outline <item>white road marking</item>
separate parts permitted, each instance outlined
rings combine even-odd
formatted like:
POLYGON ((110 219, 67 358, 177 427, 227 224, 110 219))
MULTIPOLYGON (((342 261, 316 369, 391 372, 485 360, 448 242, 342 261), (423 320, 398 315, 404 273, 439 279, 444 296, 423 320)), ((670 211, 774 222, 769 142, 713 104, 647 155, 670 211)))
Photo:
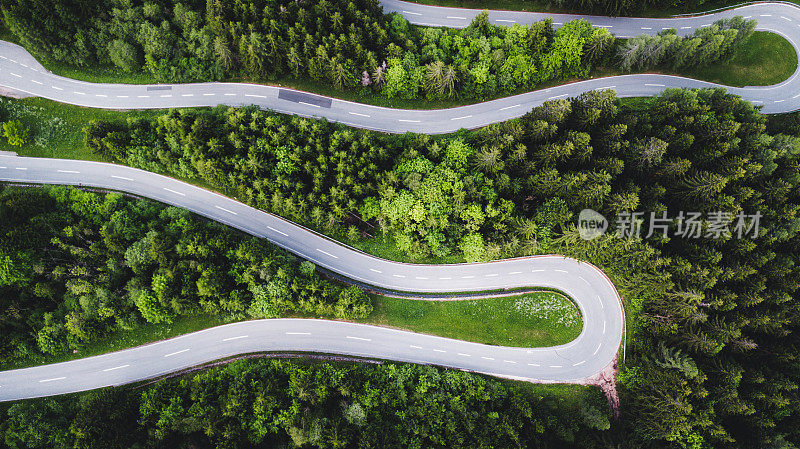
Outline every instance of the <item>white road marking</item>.
POLYGON ((583 364, 587 361, 585 360, 578 362, 572 365, 573 366, 578 366, 583 364))
POLYGON ((440 277, 437 279, 442 280, 450 280, 453 278, 451 277, 440 277))
POLYGON ((437 349, 433 349, 434 352, 442 353, 446 353, 446 351, 445 350, 437 349))
POLYGON ((560 94, 562 95, 553 96, 549 97, 548 100, 553 99, 555 99, 565 97, 569 95, 567 94, 560 94))
POLYGON ((169 357, 186 352, 190 350, 189 348, 185 349, 168 354, 167 354, 162 357, 169 357))
POLYGON ((428 280, 429 278, 427 277, 415 276, 415 279, 422 280, 428 280))
POLYGON ((555 272, 566 273, 568 273, 568 271, 559 269, 554 269, 555 272))
POLYGON ((370 268, 370 272, 371 271, 378 273, 382 273, 382 271, 370 268))
POLYGON ((694 27, 689 26, 684 26, 680 28, 683 29, 690 29, 694 27))
POLYGON ((307 332, 287 332, 284 334, 289 335, 311 335, 311 333, 307 332))
POLYGON ((170 98, 173 96, 170 94, 166 94, 164 95, 160 95, 161 98, 170 98))
POLYGON ((702 28, 707 27, 712 25, 709 23, 705 24, 704 24, 699 27, 702 28))
POLYGON ((393 274, 393 277, 401 278, 405 278, 407 276, 398 274, 393 274))
POLYGON ((215 208, 216 208, 234 215, 238 215, 238 213, 232 211, 225 208, 219 206, 215 206, 215 208))
POLYGON ((35 80, 32 80, 30 81, 36 84, 43 85, 43 83, 39 81, 35 80))
POLYGON ((421 13, 406 11, 405 10, 401 12, 404 14, 415 15, 420 16, 418 15, 422 15, 421 13))
POLYGON ((23 63, 20 63, 21 66, 27 68, 29 68, 29 66, 23 63))
POLYGON ((349 114, 357 116, 365 117, 369 118, 370 116, 370 115, 359 113, 348 111, 349 114))
POLYGON ((77 95, 86 95, 86 94, 82 92, 74 91, 73 93, 77 95))
POLYGON ((447 19, 465 20, 467 20, 467 18, 466 17, 454 16, 446 16, 447 19))
POLYGON ((138 95, 137 98, 148 98, 151 96, 147 95, 138 95))
POLYGON ((602 333, 605 334, 606 332, 606 325, 607 323, 604 319, 603 324, 603 329, 602 333))
POLYGON ((115 175, 111 175, 112 178, 120 179, 130 181, 135 181, 131 178, 129 178, 115 175))
POLYGON ((496 274, 488 274, 484 276, 486 277, 495 277, 500 275, 498 274, 494 273, 496 274))
POLYGON ((399 122, 417 123, 421 122, 419 121, 421 120, 414 120, 402 119, 398 119, 399 122))
POLYGON ((372 340, 368 338, 356 337, 352 336, 348 336, 345 338, 350 339, 364 341, 372 341, 372 340))
POLYGON ((243 335, 239 336, 226 338, 222 340, 224 342, 236 340, 241 339, 248 338, 248 335, 243 335))
POLYGON ((783 19, 791 22, 792 20, 790 18, 783 16, 779 16, 783 19))
MULTIPOLYGON (((250 94, 244 94, 245 97, 265 98, 268 98, 264 95, 250 94)), ((309 103, 299 102, 303 104, 307 104, 309 103)), ((313 105, 311 106, 315 106, 317 105, 313 105)))
POLYGON ((108 96, 105 94, 95 94, 96 97, 101 97, 105 98, 108 96))
POLYGON ((462 353, 457 353, 457 355, 467 357, 471 357, 471 355, 470 354, 462 353))
POLYGON ((581 276, 578 276, 579 278, 580 279, 585 283, 590 286, 592 285, 586 280, 586 279, 581 276))
POLYGON ((505 363, 516 364, 518 363, 516 361, 508 360, 503 360, 505 363))
POLYGON ((785 99, 780 99, 782 100, 775 100, 774 103, 780 103, 785 101, 785 99))
POLYGON ((411 348, 418 349, 423 349, 422 347, 414 345, 410 345, 411 348))
POLYGON ((657 84, 645 83, 645 86, 656 87, 665 87, 665 85, 663 84, 657 84))
POLYGON ((563 366, 561 365, 549 365, 550 368, 563 368, 563 366))
POLYGON ((603 28, 613 28, 613 26, 609 25, 596 25, 596 27, 603 28))
POLYGON ((204 93, 203 96, 214 96, 217 94, 213 93, 204 93))
POLYGON ((793 95, 792 99, 796 99, 796 98, 800 97, 800 94, 798 94, 794 96, 793 95))
POLYGON ((7 169, 7 167, 5 166, 0 166, 0 169, 7 169))
POLYGON ((760 17, 772 17, 772 15, 770 14, 761 14, 760 17))
POLYGON ((597 347, 593 353, 593 355, 596 355, 599 351, 602 345, 602 343, 599 343, 597 347))
MULTIPOLYGON (((300 101, 297 103, 307 105, 307 106, 311 106, 317 108, 321 108, 321 106, 320 105, 304 102, 300 101)), ((265 96, 264 98, 266 98, 265 96)))
POLYGON ((266 227, 274 232, 275 232, 284 236, 288 236, 289 235, 285 233, 274 228, 270 226, 268 226, 266 227))
POLYGON ((9 72, 12 76, 20 78, 22 78, 22 76, 18 74, 11 72, 9 72))
POLYGON ((234 93, 227 93, 223 95, 227 96, 235 96, 238 94, 234 93))
POLYGON ((183 94, 180 96, 185 97, 191 97, 195 95, 193 94, 183 94))
POLYGON ((465 279, 471 279, 475 277, 476 276, 470 275, 468 276, 463 276, 460 278, 465 279))
POLYGON ((652 27, 641 27, 642 30, 652 30, 652 27))
POLYGON ((26 170, 29 168, 23 167, 15 167, 16 170, 26 170))
POLYGON ((503 19, 496 19, 496 22, 512 23, 516 23, 516 21, 515 20, 503 19))
POLYGON ((122 365, 102 370, 104 372, 114 371, 115 370, 125 368, 131 366, 128 364, 124 365, 122 365))
POLYGON ((530 271, 533 273, 539 272, 543 272, 546 270, 542 269, 535 269, 530 271))
POLYGON ((332 254, 318 248, 317 247, 317 251, 318 251, 333 258, 338 259, 338 256, 336 256, 332 254))
POLYGON ((517 104, 515 105, 509 106, 499 109, 500 111, 505 110, 511 109, 514 108, 521 106, 521 104, 517 104))
POLYGON ((602 87, 595 90, 602 90, 613 89, 617 87, 615 86, 609 86, 605 87, 602 87))
POLYGON ((522 274, 522 272, 518 271, 513 271, 515 272, 510 272, 507 274, 511 275, 515 275, 522 274))
POLYGON ((472 115, 468 115, 466 116, 451 118, 451 121, 460 120, 470 118, 472 117, 472 115))
POLYGON ((185 194, 168 188, 162 188, 165 190, 170 192, 181 196, 185 196, 185 194))
POLYGON ((57 172, 62 173, 73 173, 77 174, 81 172, 79 172, 74 170, 57 170, 57 172))
POLYGON ((120 98, 129 98, 129 96, 127 95, 118 95, 115 97, 120 98))
POLYGON ((66 377, 56 377, 58 378, 53 378, 40 380, 37 382, 42 383, 56 381, 66 379, 66 377))
POLYGON ((494 358, 490 357, 481 356, 482 359, 489 360, 495 360, 494 358))
POLYGON ((536 367, 540 367, 542 365, 533 363, 528 363, 527 365, 536 367))

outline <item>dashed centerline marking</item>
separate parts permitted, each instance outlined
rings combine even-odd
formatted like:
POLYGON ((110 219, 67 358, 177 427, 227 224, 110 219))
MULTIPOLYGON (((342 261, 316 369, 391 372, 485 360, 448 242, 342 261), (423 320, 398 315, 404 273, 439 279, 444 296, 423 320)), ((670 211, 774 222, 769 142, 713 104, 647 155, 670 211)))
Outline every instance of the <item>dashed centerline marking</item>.
POLYGON ((150 98, 150 96, 148 95, 138 95, 137 98, 150 98))
POLYGON ((274 232, 275 232, 284 236, 288 236, 288 234, 278 230, 270 226, 268 226, 266 227, 274 232))
MULTIPOLYGON (((265 98, 268 98, 264 95, 250 94, 244 94, 245 97, 265 98)), ((300 102, 300 103, 309 105, 309 103, 300 102)), ((315 106, 317 105, 313 105, 311 106, 315 106)))
POLYGON ((369 338, 367 338, 357 337, 353 336, 348 336, 345 338, 350 339, 363 341, 367 341, 369 342, 373 340, 369 338))
POLYGON ((568 94, 560 94, 562 95, 553 96, 549 97, 548 100, 560 98, 568 96, 568 94))
POLYGON ((422 347, 414 345, 410 345, 410 348, 417 349, 423 349, 422 347))
POLYGON ((516 23, 516 21, 515 20, 505 19, 497 19, 494 21, 498 22, 511 23, 516 23))
POLYGON ((195 95, 193 94, 183 94, 180 96, 185 97, 191 97, 195 95))
POLYGON ((494 358, 490 357, 481 356, 482 359, 489 360, 495 360, 494 358))
POLYGON ((555 272, 564 273, 568 273, 568 271, 560 269, 554 269, 555 272))
POLYGON ((402 119, 398 119, 399 122, 415 123, 419 123, 420 121, 421 120, 416 120, 402 119))
POLYGON ((652 27, 641 27, 642 30, 652 30, 652 27))
POLYGON ((549 365, 550 368, 563 368, 563 365, 549 365))
POLYGON ((18 78, 22 78, 22 76, 18 74, 12 72, 8 72, 13 76, 18 78))
POLYGON ((452 280, 452 277, 440 277, 437 279, 442 280, 452 280))
POLYGON ((596 355, 600 349, 602 345, 603 344, 598 344, 598 345, 594 352, 593 351, 593 355, 596 355))
POLYGON ((467 20, 467 18, 466 17, 454 16, 446 16, 447 19, 465 20, 467 20))
POLYGON ((248 338, 248 335, 242 335, 240 336, 231 337, 223 339, 221 340, 224 342, 231 341, 241 339, 248 338))
POLYGON ((518 362, 510 360, 502 360, 506 363, 513 364, 517 364, 518 362))
POLYGON ((187 349, 185 349, 171 353, 165 355, 162 357, 170 357, 179 354, 184 353, 190 350, 188 347, 187 349))
POLYGON ((238 94, 234 93, 226 93, 223 95, 228 96, 235 96, 238 94))
POLYGON ((30 81, 36 84, 43 85, 43 83, 39 81, 35 80, 32 80, 30 81))
POLYGON ((309 332, 287 332, 284 334, 289 335, 311 335, 311 333, 309 332))
POLYGON ((213 93, 204 93, 203 96, 214 96, 217 94, 213 93))
POLYGON ((219 206, 215 206, 215 208, 216 208, 234 215, 238 215, 238 213, 232 211, 225 208, 219 206))
POLYGON ((515 105, 509 106, 498 109, 501 111, 510 109, 515 108, 521 106, 521 104, 517 104, 515 105))
POLYGON ((370 115, 348 111, 349 114, 362 117, 366 117, 369 118, 370 116, 370 115))
POLYGON ((160 95, 161 98, 170 98, 173 96, 170 94, 166 94, 164 95, 160 95))
POLYGON ((103 372, 107 372, 125 368, 131 366, 128 364, 124 365, 122 365, 102 370, 103 372))
POLYGON ((77 174, 81 173, 79 171, 71 170, 57 170, 57 172, 62 173, 72 173, 77 174))
POLYGON ((77 95, 87 95, 83 92, 74 91, 73 93, 77 95))
POLYGON ((486 274, 485 277, 494 277, 499 276, 499 274, 495 274, 497 273, 493 274, 486 274))
POLYGON ((370 268, 370 272, 371 271, 378 273, 382 273, 382 271, 370 268))
POLYGON ((471 355, 470 354, 462 353, 457 353, 457 355, 467 357, 471 357, 471 355))
POLYGON ((25 167, 15 167, 16 170, 26 170, 29 168, 25 167))
POLYGON ((181 192, 176 191, 168 188, 162 188, 166 191, 170 191, 169 192, 182 196, 185 196, 185 194, 181 192))
POLYGON ((427 277, 415 276, 415 279, 420 280, 428 280, 429 278, 427 277))
POLYGON ((318 248, 317 247, 317 251, 318 251, 333 258, 338 259, 339 257, 325 251, 318 248))
POLYGON ((530 271, 533 273, 542 272, 546 271, 543 269, 535 269, 530 271))
POLYGON ((472 117, 472 115, 468 115, 466 116, 451 118, 451 121, 460 120, 470 118, 472 117))
POLYGON ((107 98, 107 95, 105 94, 97 94, 94 96, 98 97, 107 98))
POLYGON ((645 86, 656 87, 665 87, 665 85, 663 84, 659 84, 645 83, 645 86))
POLYGON ((129 96, 127 95, 118 95, 115 97, 120 98, 129 98, 129 96))
POLYGON ((422 15, 421 13, 406 11, 402 11, 403 14, 413 15, 417 15, 418 16, 422 15))
POLYGON ((583 364, 587 361, 584 360, 573 364, 572 366, 578 366, 583 364))
POLYGON ((405 278, 407 276, 398 274, 393 274, 393 277, 401 278, 405 278))
POLYGON ((606 332, 606 325, 607 323, 604 319, 603 324, 603 329, 602 333, 605 334, 606 332))
POLYGON ((511 275, 515 275, 522 274, 522 272, 520 271, 513 271, 515 272, 510 272, 507 274, 511 275))
POLYGON ((470 275, 468 276, 461 276, 462 279, 471 279, 475 277, 476 276, 470 275))
POLYGON ((437 349, 433 349, 434 352, 442 353, 446 353, 446 351, 445 350, 437 349))
POLYGON ((125 180, 130 181, 135 181, 131 178, 123 177, 124 176, 111 175, 111 178, 113 178, 125 180))
POLYGON ((533 363, 529 363, 526 365, 535 367, 539 367, 542 365, 533 363))
POLYGON ((66 377, 56 377, 58 378, 53 378, 40 380, 37 382, 42 383, 56 381, 66 379, 66 377))

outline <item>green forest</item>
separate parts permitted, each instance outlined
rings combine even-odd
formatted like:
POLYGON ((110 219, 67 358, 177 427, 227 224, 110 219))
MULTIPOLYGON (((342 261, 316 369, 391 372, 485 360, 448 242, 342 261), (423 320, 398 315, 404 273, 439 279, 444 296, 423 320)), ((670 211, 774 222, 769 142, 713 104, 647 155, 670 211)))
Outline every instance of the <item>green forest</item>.
POLYGON ((678 38, 673 31, 662 33, 657 42, 640 37, 623 44, 603 28, 594 28, 585 20, 573 20, 554 30, 552 19, 543 20, 531 26, 493 26, 484 12, 463 30, 414 26, 399 14, 384 15, 377 0, 252 1, 248 2, 193 1, 63 0, 54 3, 29 0, 9 0, 0 5, 5 24, 27 50, 46 61, 50 60, 80 67, 113 66, 125 72, 146 72, 160 82, 178 82, 238 79, 261 81, 286 79, 307 80, 341 89, 357 89, 391 98, 440 100, 449 98, 484 99, 570 79, 587 77, 593 66, 601 62, 624 70, 650 68, 656 65, 677 68, 697 67, 730 58, 739 45, 751 35, 756 21, 739 19, 720 21, 686 38, 678 38))
POLYGON ((312 263, 300 261, 264 240, 242 234, 216 223, 202 220, 185 210, 142 200, 127 199, 116 193, 101 194, 62 187, 30 189, 8 187, 0 191, 0 294, 1 301, 0 331, 5 336, 0 343, 0 361, 9 362, 39 354, 60 354, 112 333, 131 330, 144 323, 170 323, 180 316, 204 314, 222 316, 232 320, 251 318, 271 318, 291 313, 348 319, 363 318, 373 310, 370 298, 357 287, 345 287, 320 278, 312 263))
MULTIPOLYGON (((706 90, 669 90, 656 98, 620 101, 612 91, 590 92, 573 99, 551 101, 516 120, 447 136, 388 135, 249 108, 173 110, 156 117, 116 122, 94 122, 86 127, 86 144, 104 157, 153 171, 195 179, 248 202, 328 233, 369 240, 385 240, 420 261, 446 253, 473 261, 529 254, 558 253, 593 262, 609 274, 625 300, 630 325, 627 358, 618 376, 623 416, 606 431, 583 429, 579 447, 634 447, 719 448, 786 447, 798 440, 797 419, 796 293, 800 164, 800 120, 797 115, 765 116, 749 103, 720 89, 706 90), (574 224, 578 212, 587 206, 613 218, 628 211, 668 212, 673 218, 680 211, 739 213, 762 213, 758 237, 684 238, 642 234, 640 239, 605 236, 589 241, 580 238, 574 224)), ((26 413, 45 413, 36 405, 26 413)), ((711 232, 707 221, 700 234, 711 232)))

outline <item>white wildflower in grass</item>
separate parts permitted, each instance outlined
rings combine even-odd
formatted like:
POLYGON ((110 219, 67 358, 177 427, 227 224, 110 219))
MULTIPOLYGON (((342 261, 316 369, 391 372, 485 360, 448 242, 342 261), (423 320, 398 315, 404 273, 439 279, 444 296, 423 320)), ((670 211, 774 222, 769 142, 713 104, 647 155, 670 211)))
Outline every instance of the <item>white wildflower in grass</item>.
POLYGON ((579 316, 578 312, 569 300, 563 296, 557 293, 544 293, 546 294, 524 296, 515 301, 514 308, 525 317, 555 322, 565 326, 573 326, 578 324, 579 316))

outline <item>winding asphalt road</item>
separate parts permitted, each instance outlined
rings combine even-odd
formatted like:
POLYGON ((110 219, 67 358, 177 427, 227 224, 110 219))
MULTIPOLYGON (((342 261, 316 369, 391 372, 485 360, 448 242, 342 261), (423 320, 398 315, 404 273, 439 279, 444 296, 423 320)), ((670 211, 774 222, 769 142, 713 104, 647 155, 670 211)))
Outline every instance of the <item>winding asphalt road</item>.
MULTIPOLYGON (((0 86, 61 102, 90 107, 120 109, 137 109, 226 105, 238 106, 253 104, 282 113, 321 118, 357 127, 393 133, 413 132, 432 134, 448 133, 463 128, 475 128, 521 116, 534 107, 549 99, 573 97, 590 90, 614 89, 621 97, 653 96, 670 87, 698 88, 719 87, 715 84, 681 77, 650 74, 629 75, 592 79, 471 105, 441 110, 407 110, 379 107, 345 101, 273 86, 235 83, 209 83, 154 85, 133 85, 88 83, 54 75, 48 72, 23 48, 0 40, 0 86)), ((619 37, 656 33, 668 28, 675 28, 679 34, 688 34, 719 19, 739 15, 758 20, 758 30, 770 31, 782 35, 798 50, 800 39, 800 7, 781 3, 763 3, 702 16, 664 19, 619 18, 498 11, 490 11, 490 20, 497 25, 527 24, 551 16, 557 26, 571 19, 585 18, 598 27, 605 27, 619 37)), ((730 92, 763 107, 763 113, 787 112, 800 109, 800 81, 797 70, 789 79, 777 85, 762 87, 728 88, 730 92)), ((458 27, 466 26, 479 11, 466 9, 433 7, 393 0, 382 0, 386 12, 398 11, 413 23, 424 25, 458 27)))
POLYGON ((531 349, 492 346, 372 326, 325 320, 289 319, 250 321, 227 325, 132 349, 57 364, 0 372, 0 401, 66 393, 132 382, 241 353, 261 351, 303 351, 342 354, 417 363, 426 363, 523 380, 566 382, 590 377, 605 368, 616 356, 624 330, 623 309, 616 289, 603 272, 589 264, 560 256, 529 257, 476 264, 438 265, 416 265, 383 260, 340 244, 278 217, 253 208, 219 194, 158 174, 114 164, 72 160, 0 156, 0 181, 20 183, 82 185, 126 192, 180 207, 270 241, 318 265, 348 278, 384 289, 422 293, 462 292, 535 286, 561 290, 575 301, 583 317, 583 329, 578 338, 565 345, 531 349))
MULTIPOLYGON (((329 270, 357 281, 390 290, 424 293, 459 292, 537 286, 557 289, 569 295, 580 309, 585 322, 580 337, 565 345, 545 348, 515 348, 491 346, 366 325, 322 320, 284 319, 250 321, 223 326, 140 347, 64 363, 0 372, 0 401, 67 393, 137 381, 237 354, 262 351, 299 351, 332 353, 437 365, 515 379, 565 383, 590 377, 605 368, 616 356, 625 328, 619 295, 610 280, 594 266, 559 256, 530 257, 479 264, 441 265, 412 265, 383 260, 338 244, 306 229, 223 196, 170 178, 118 165, 81 161, 0 156, 0 181, 91 186, 127 192, 184 208, 270 241, 329 270)), ((588 80, 478 104, 443 110, 401 110, 364 105, 271 86, 228 83, 210 83, 171 85, 132 85, 87 83, 50 74, 20 46, 0 41, 0 86, 66 103, 99 108, 132 109, 253 104, 285 113, 324 118, 354 126, 389 132, 447 133, 462 128, 473 128, 518 117, 547 100, 577 95, 588 90, 615 89, 620 96, 652 96, 669 87, 710 88, 713 84, 679 77, 643 74, 588 80)), ((581 17, 622 37, 674 28, 685 35, 720 18, 741 15, 759 20, 759 29, 782 34, 797 49, 800 38, 800 8, 784 4, 764 3, 699 17, 664 19, 614 18, 493 11, 489 19, 498 24, 529 23, 551 16, 557 25, 581 17)), ((777 86, 729 88, 731 92, 763 106, 763 112, 785 112, 800 109, 800 82, 796 74, 777 86)), ((437 8, 391 0, 383 0, 385 11, 398 11, 415 24, 464 27, 478 11, 452 8, 437 8)))

